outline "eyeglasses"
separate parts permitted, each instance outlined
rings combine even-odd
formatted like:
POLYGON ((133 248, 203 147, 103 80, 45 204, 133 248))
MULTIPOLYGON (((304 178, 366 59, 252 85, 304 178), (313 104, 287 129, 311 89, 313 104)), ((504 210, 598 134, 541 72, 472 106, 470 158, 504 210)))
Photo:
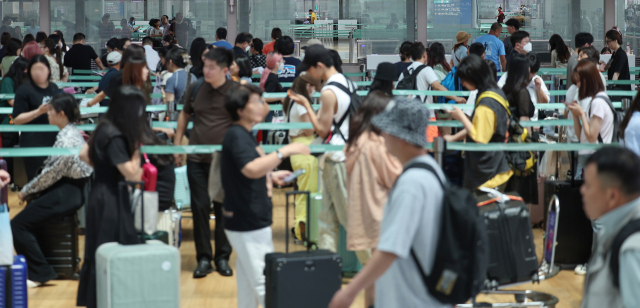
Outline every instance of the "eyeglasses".
POLYGON ((606 41, 605 39, 605 43, 608 44, 612 42, 612 41, 607 39, 606 41))

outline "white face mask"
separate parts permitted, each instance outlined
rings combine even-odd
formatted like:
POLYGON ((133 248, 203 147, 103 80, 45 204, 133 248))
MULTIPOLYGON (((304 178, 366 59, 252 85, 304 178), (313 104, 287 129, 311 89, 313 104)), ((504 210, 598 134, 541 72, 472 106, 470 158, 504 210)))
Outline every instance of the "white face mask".
POLYGON ((284 70, 284 63, 282 62, 280 62, 278 66, 278 70, 280 71, 284 70))
POLYGON ((527 52, 531 52, 532 50, 532 45, 530 41, 528 44, 527 42, 527 44, 523 46, 523 50, 527 52))
POLYGON ((245 48, 245 52, 248 52, 246 53, 250 52, 251 46, 249 45, 245 48))

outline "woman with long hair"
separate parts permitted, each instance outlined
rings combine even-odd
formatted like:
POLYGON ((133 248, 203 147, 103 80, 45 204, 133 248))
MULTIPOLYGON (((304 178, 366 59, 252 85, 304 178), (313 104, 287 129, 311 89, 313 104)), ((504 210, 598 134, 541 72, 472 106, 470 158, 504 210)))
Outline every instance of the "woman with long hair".
POLYGON ((395 63, 397 70, 398 74, 398 78, 412 63, 411 51, 411 47, 413 43, 409 41, 404 41, 399 48, 399 53, 401 58, 400 62, 395 63))
MULTIPOLYGON (((384 110, 392 98, 381 91, 372 91, 367 96, 351 119, 349 126, 349 136, 345 149, 345 165, 347 177, 347 187, 348 203, 347 210, 348 222, 346 227, 347 235, 347 250, 355 251, 360 263, 366 265, 377 245, 385 206, 389 192, 402 170, 402 164, 388 152, 384 140, 379 129, 372 125, 371 119, 384 110)), ((375 288, 373 284, 365 290, 365 308, 374 305, 375 288)))
POLYGON ((86 228, 84 261, 80 274, 80 280, 78 291, 77 305, 92 308, 97 307, 96 270, 95 255, 97 248, 102 244, 109 242, 118 242, 122 244, 135 244, 139 242, 130 209, 126 204, 122 204, 118 195, 118 184, 122 181, 140 181, 142 176, 140 146, 142 140, 143 122, 146 114, 145 109, 146 99, 143 93, 135 87, 130 85, 124 85, 117 88, 113 93, 108 111, 100 120, 88 143, 83 146, 79 157, 88 164, 94 167, 94 177, 86 211, 87 224, 86 228), (129 215, 123 214, 128 211, 129 215))
POLYGON ((41 31, 37 32, 35 39, 38 44, 42 42, 43 40, 47 38, 47 34, 45 32, 41 31))
POLYGON ((438 78, 441 83, 446 76, 451 70, 451 66, 446 62, 445 49, 441 43, 435 42, 428 48, 427 53, 427 61, 426 65, 432 67, 438 78))
POLYGON ((35 37, 32 35, 30 34, 26 34, 22 41, 22 49, 30 42, 35 42, 35 37))
MULTIPOLYGON (((580 143, 612 143, 613 137, 614 114, 607 100, 608 96, 596 65, 590 60, 584 59, 577 64, 571 77, 573 82, 578 88, 578 96, 580 100, 590 99, 587 110, 583 109, 582 106, 575 101, 567 105, 573 116, 574 128, 577 136, 580 143)), ((580 150, 578 158, 581 165, 586 166, 587 158, 595 151, 591 150, 580 150)))
POLYGON ((624 146, 640 156, 640 95, 636 95, 633 101, 626 112, 624 117, 619 126, 618 133, 619 131, 619 139, 624 146))
POLYGON ((199 78, 204 76, 203 72, 204 64, 204 56, 212 46, 203 41, 199 41, 197 37, 192 44, 190 51, 190 58, 192 65, 190 72, 199 78))
MULTIPOLYGON (((30 61, 28 67, 28 74, 30 82, 26 82, 17 88, 14 101, 13 112, 14 124, 18 125, 29 124, 49 124, 46 114, 49 109, 48 104, 52 97, 59 93, 59 90, 55 83, 50 82, 51 71, 49 66, 49 62, 44 55, 35 55, 30 61)), ((20 147, 24 148, 31 147, 52 147, 56 138, 56 132, 22 132, 20 138, 20 147)), ((36 175, 38 169, 43 163, 46 157, 24 157, 26 175, 27 174, 28 180, 33 179, 36 175)))
POLYGON ((549 39, 549 43, 551 51, 551 63, 554 68, 567 68, 567 64, 570 57, 573 51, 569 46, 567 46, 561 36, 557 34, 553 34, 549 39))
MULTIPOLYGON (((318 159, 312 155, 295 155, 290 158, 291 164, 293 170, 304 169, 306 172, 298 178, 297 182, 299 190, 309 191, 312 193, 318 192, 318 159)), ((306 200, 306 196, 302 194, 295 197, 295 210, 294 235, 296 239, 302 241, 306 240, 306 219, 307 213, 306 200)), ((290 91, 303 96, 310 101, 312 96, 321 88, 321 82, 308 74, 304 74, 296 78, 292 84, 290 91)), ((283 109, 288 123, 301 123, 310 122, 309 116, 305 107, 286 97, 283 101, 283 109)), ((301 143, 309 146, 314 140, 314 129, 290 129, 289 136, 292 143, 301 143)))
POLYGON ((60 38, 61 48, 65 54, 68 50, 68 48, 65 42, 64 37, 62 31, 58 30, 56 30, 52 33, 59 36, 60 38))
MULTIPOLYGON (((0 94, 6 94, 11 95, 15 94, 18 87, 29 81, 28 72, 28 67, 29 63, 24 57, 17 57, 13 63, 9 70, 5 75, 0 82, 0 94)), ((1 132, 0 136, 2 139, 2 148, 11 148, 18 144, 19 140, 19 132, 1 132)), ((7 114, 2 114, 0 117, 0 124, 12 124, 12 117, 7 114)), ((15 100, 13 99, 4 99, 0 101, 0 107, 13 107, 15 100)), ((7 168, 10 174, 13 175, 13 157, 4 157, 7 163, 7 168)))
POLYGON ((510 64, 508 68, 506 82, 502 89, 506 95, 509 102, 510 107, 515 110, 515 116, 521 121, 528 121, 533 115, 535 110, 528 90, 527 87, 529 83, 530 73, 530 63, 527 55, 517 54, 511 58, 511 63, 515 63, 512 65, 510 64))
POLYGON ((22 56, 29 60, 35 56, 38 55, 42 55, 42 51, 41 48, 38 43, 34 42, 30 42, 26 44, 25 45, 22 51, 22 56))
MULTIPOLYGON (((278 71, 281 70, 284 65, 283 57, 280 53, 276 52, 272 52, 267 55, 266 68, 263 72, 260 79, 260 86, 261 90, 269 93, 278 92, 284 92, 284 89, 280 83, 278 79, 278 71)), ((264 99, 269 103, 281 102, 277 97, 276 99, 264 99)))
POLYGON ((370 91, 380 91, 391 97, 393 96, 392 92, 395 88, 394 83, 398 80, 398 75, 396 70, 397 66, 388 62, 384 62, 379 64, 376 70, 376 74, 372 82, 370 87, 370 91))
POLYGON ((149 70, 147 66, 145 58, 130 58, 128 62, 124 66, 122 78, 122 85, 132 85, 141 90, 145 95, 148 104, 150 104, 151 85, 149 81, 149 70))
POLYGON ((252 41, 250 52, 251 55, 250 58, 252 69, 263 68, 266 66, 266 55, 263 54, 263 50, 264 46, 263 41, 258 38, 254 38, 252 41))
POLYGON ((252 69, 251 63, 248 56, 243 54, 239 54, 234 56, 234 61, 231 67, 229 72, 233 81, 237 82, 241 82, 243 81, 247 83, 251 83, 252 69))
MULTIPOLYGON (((13 233, 14 245, 17 252, 27 259, 29 285, 43 284, 57 277, 53 267, 47 263, 34 234, 39 228, 40 224, 54 218, 74 214, 83 204, 85 184, 92 172, 92 168, 76 156, 63 156, 55 155, 47 157, 42 166, 42 171, 33 179, 23 187, 17 196, 21 201, 29 200, 28 206, 11 220, 11 229, 13 233)), ((53 97, 48 107, 48 122, 60 128, 55 141, 53 148, 80 148, 85 144, 85 140, 74 124, 80 119, 80 114, 76 100, 69 94, 59 94, 53 97)))
POLYGON ((43 46, 43 53, 49 62, 51 69, 51 79, 50 81, 55 83, 60 82, 66 82, 68 78, 68 73, 67 68, 63 65, 62 61, 63 57, 62 55, 62 51, 58 45, 50 37, 42 41, 43 46))

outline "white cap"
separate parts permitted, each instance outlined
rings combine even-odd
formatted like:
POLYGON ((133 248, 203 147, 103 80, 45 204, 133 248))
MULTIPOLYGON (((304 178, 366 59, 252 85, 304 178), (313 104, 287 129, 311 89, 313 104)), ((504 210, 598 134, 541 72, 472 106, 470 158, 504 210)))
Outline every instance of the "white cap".
POLYGON ((114 65, 120 63, 122 56, 120 53, 121 52, 114 51, 112 52, 110 52, 107 56, 107 61, 109 65, 114 65))

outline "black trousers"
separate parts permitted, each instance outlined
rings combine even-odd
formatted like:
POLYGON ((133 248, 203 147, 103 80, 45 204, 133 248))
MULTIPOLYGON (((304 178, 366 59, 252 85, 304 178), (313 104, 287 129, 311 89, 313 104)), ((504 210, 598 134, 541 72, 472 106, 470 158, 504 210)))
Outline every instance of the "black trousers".
POLYGON ((214 212, 216 220, 214 235, 215 245, 215 256, 212 254, 210 221, 210 213, 211 201, 208 192, 208 184, 210 167, 211 163, 198 163, 187 160, 187 174, 191 192, 191 205, 193 217, 194 239, 196 250, 196 257, 198 261, 204 259, 211 261, 217 262, 221 260, 229 260, 232 250, 231 246, 224 231, 224 218, 222 212, 222 204, 214 201, 214 212))
POLYGON ((33 281, 40 282, 46 282, 56 278, 57 276, 54 270, 48 263, 40 248, 34 233, 38 230, 41 223, 49 219, 73 214, 83 205, 83 190, 79 187, 73 184, 58 182, 51 187, 38 198, 32 201, 17 215, 11 221, 11 225, 15 249, 18 254, 26 257, 28 268, 28 278, 33 281))

